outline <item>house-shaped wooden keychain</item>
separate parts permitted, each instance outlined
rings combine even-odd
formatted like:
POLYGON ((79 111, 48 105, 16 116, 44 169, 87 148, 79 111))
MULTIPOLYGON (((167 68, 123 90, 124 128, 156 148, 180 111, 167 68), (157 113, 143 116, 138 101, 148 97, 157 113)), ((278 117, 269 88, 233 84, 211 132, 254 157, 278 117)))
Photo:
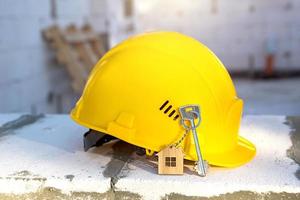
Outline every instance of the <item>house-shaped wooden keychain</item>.
POLYGON ((169 146, 160 151, 157 155, 158 155, 158 174, 165 174, 182 175, 183 173, 184 163, 183 165, 184 158, 184 154, 181 148, 180 148, 169 146))

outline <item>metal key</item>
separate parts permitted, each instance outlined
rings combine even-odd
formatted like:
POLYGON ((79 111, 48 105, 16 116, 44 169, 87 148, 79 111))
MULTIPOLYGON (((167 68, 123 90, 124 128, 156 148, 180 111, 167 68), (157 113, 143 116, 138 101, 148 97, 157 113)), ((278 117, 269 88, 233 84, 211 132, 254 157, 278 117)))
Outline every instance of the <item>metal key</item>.
POLYGON ((183 126, 186 130, 192 130, 196 150, 197 154, 198 160, 196 163, 196 170, 199 175, 203 177, 206 176, 207 166, 207 165, 206 161, 203 160, 201 152, 200 146, 196 129, 200 124, 201 121, 200 110, 198 105, 187 105, 179 108, 179 111, 181 115, 181 122, 183 126), (198 120, 197 124, 195 124, 195 120, 198 120), (185 122, 189 122, 189 124, 188 124, 185 122))

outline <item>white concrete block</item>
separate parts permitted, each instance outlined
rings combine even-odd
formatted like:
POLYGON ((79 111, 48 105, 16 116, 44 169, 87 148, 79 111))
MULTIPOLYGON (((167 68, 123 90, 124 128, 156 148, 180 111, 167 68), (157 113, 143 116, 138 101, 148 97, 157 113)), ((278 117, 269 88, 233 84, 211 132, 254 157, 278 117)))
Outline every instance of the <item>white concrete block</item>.
POLYGON ((4 17, 9 18, 7 17, 16 18, 27 18, 39 16, 48 16, 50 12, 50 1, 29 0, 24 1, 14 0, 1 0, 0 5, 0 17, 4 17))
POLYGON ((90 1, 88 0, 66 0, 62 1, 56 1, 57 5, 57 14, 59 18, 69 17, 72 16, 79 16, 83 17, 84 16, 88 16, 90 12, 90 1))
POLYGON ((1 77, 0 84, 4 84, 9 82, 26 80, 31 78, 42 72, 47 73, 47 53, 44 47, 40 47, 32 48, 21 48, 17 50, 10 49, 6 51, 2 50, 0 57, 0 71, 1 77))
MULTIPOLYGON (((234 0, 224 1, 216 1, 217 13, 211 13, 212 1, 201 1, 201 6, 196 3, 192 7, 185 5, 183 1, 168 1, 160 2, 143 0, 137 2, 137 15, 139 16, 137 22, 138 32, 142 32, 146 30, 165 29, 177 31, 188 34, 198 39, 204 38, 210 45, 211 40, 214 51, 222 51, 223 46, 227 47, 230 44, 235 43, 234 39, 245 41, 233 48, 238 50, 238 52, 243 52, 243 57, 247 57, 248 51, 253 52, 259 51, 261 54, 257 53, 257 59, 259 64, 264 59, 265 43, 267 39, 273 34, 277 34, 280 40, 284 40, 289 37, 289 28, 286 26, 296 27, 300 20, 297 7, 300 3, 293 1, 287 1, 281 0, 271 2, 267 0, 252 0, 238 1, 234 0), (292 2, 292 6, 288 11, 286 8, 287 4, 292 2), (167 7, 172 7, 172 9, 164 9, 167 7), (156 12, 156 15, 151 14, 156 12), (165 20, 160 20, 162 18, 165 20)), ((298 43, 294 38, 291 43, 298 43)), ((284 63, 281 57, 279 63, 284 63)), ((293 54, 297 54, 296 50, 293 54)), ((240 65, 238 62, 236 66, 240 65)))
POLYGON ((298 69, 299 71, 300 67, 300 58, 298 53, 296 52, 300 52, 300 39, 299 39, 295 41, 298 41, 293 48, 291 55, 291 64, 290 62, 291 67, 295 68, 293 69, 298 69))
POLYGON ((107 31, 108 25, 109 27, 108 20, 106 18, 101 15, 94 15, 88 18, 90 19, 88 20, 92 26, 95 31, 101 33, 106 33, 107 31))
MULTIPOLYGON (((49 0, 44 1, 38 0, 26 0, 25 3, 25 12, 27 16, 35 16, 48 17, 50 16, 51 8, 51 1, 49 0)), ((19 1, 18 2, 19 4, 19 1)))
MULTIPOLYGON (((53 77, 59 75, 55 72, 58 66, 54 67, 48 62, 47 54, 44 48, 40 47, 41 48, 35 48, 19 50, 15 52, 11 50, 0 55, 0 72, 1 76, 0 85, 0 95, 6 99, 5 103, 1 101, 0 108, 1 112, 17 111, 18 109, 24 111, 30 111, 31 107, 41 102, 47 105, 47 98, 49 91, 56 91, 56 88, 60 88, 60 85, 65 85, 69 81, 64 77, 60 77, 60 79, 53 81, 53 77), (9 98, 13 99, 10 104, 9 98), (35 95, 31 94, 35 91, 35 95)), ((44 112, 48 110, 39 109, 39 111, 44 112)), ((67 74, 63 75, 67 77, 67 74)))
POLYGON ((66 27, 70 25, 71 24, 73 24, 77 26, 78 27, 80 27, 87 22, 88 22, 88 18, 84 17, 77 15, 79 16, 65 16, 60 18, 56 21, 58 25, 62 27, 66 27))
MULTIPOLYGON (((23 101, 21 103, 21 107, 30 109, 33 107, 38 107, 35 105, 41 102, 42 102, 47 105, 47 97, 52 88, 53 88, 50 82, 48 74, 42 72, 42 73, 39 74, 37 73, 27 78, 22 80, 19 87, 20 87, 20 94, 18 94, 22 97, 23 101), (35 95, 32 94, 34 93, 35 95)), ((39 109, 38 112, 43 112, 43 111, 39 109)), ((55 84, 59 84, 59 81, 58 83, 55 84)))
POLYGON ((24 8, 26 7, 26 1, 10 0, 1 0, 0 3, 0 16, 12 16, 23 15, 27 12, 26 11, 24 8))
POLYGON ((7 84, 0 84, 0 108, 1 112, 6 113, 11 112, 9 113, 16 112, 17 112, 21 110, 21 104, 22 98, 19 96, 20 92, 20 87, 19 82, 11 82, 7 84))
POLYGON ((18 36, 20 39, 20 43, 17 45, 20 47, 30 47, 39 45, 43 44, 41 33, 41 27, 38 18, 32 18, 34 19, 25 20, 21 19, 17 21, 16 20, 12 26, 17 26, 18 36))
MULTIPOLYGON (((72 191, 104 193, 111 189, 110 184, 110 178, 105 178, 102 174, 105 166, 111 159, 107 154, 111 153, 111 149, 109 145, 96 150, 92 150, 88 152, 83 152, 82 137, 86 129, 75 124, 68 116, 51 115, 40 119, 36 122, 18 129, 11 128, 8 132, 1 133, 0 158, 1 162, 0 181, 0 193, 7 193, 20 194, 39 191, 44 188, 51 187, 58 189, 67 194, 72 191)), ((6 121, 10 121, 14 116, 8 115, 0 115, 0 123, 2 124, 6 121)))
POLYGON ((18 116, 19 118, 21 114, 19 113, 12 113, 8 114, 5 114, 5 118, 4 115, 1 115, 0 118, 0 126, 2 126, 6 123, 10 121, 12 121, 18 118, 18 116))
POLYGON ((254 143, 257 149, 257 155, 252 161, 238 168, 230 169, 210 167, 207 176, 202 178, 190 170, 182 176, 167 176, 157 175, 157 167, 136 156, 127 163, 118 174, 118 179, 106 178, 103 174, 113 159, 117 162, 116 155, 112 147, 113 143, 83 152, 82 141, 83 134, 87 129, 75 124, 67 115, 50 115, 40 118, 32 116, 23 116, 15 114, 2 115, 0 117, 0 152, 0 168, 0 193, 11 194, 23 194, 31 192, 38 192, 47 187, 58 189, 67 194, 74 192, 89 192, 104 193, 113 189, 117 192, 124 191, 140 195, 142 199, 156 200, 174 193, 179 195, 209 197, 243 191, 252 192, 258 194, 271 192, 285 194, 285 197, 293 193, 300 194, 299 179, 294 175, 300 166, 287 156, 287 151, 296 141, 292 141, 290 137, 292 128, 286 124, 287 120, 285 116, 244 116, 239 133, 254 143))
POLYGON ((157 175, 157 169, 141 160, 134 160, 128 165, 129 170, 124 173, 124 177, 117 182, 116 187, 118 191, 128 191, 137 193, 141 195, 143 199, 150 200, 160 199, 172 193, 184 195, 189 197, 194 196, 208 197, 217 196, 223 194, 241 191, 248 191, 258 193, 264 193, 273 192, 278 193, 282 192, 295 193, 300 193, 300 188, 299 181, 295 174, 299 166, 291 159, 287 155, 287 150, 291 147, 292 143, 289 136, 291 129, 285 123, 285 116, 248 116, 243 118, 240 134, 247 138, 255 144, 257 149, 257 155, 252 161, 238 168, 230 169, 211 167, 206 177, 202 178, 191 172, 182 176, 165 176, 157 175))
POLYGON ((42 28, 48 25, 49 25, 49 23, 48 18, 32 18, 26 19, 28 18, 22 19, 23 18, 9 19, 3 18, 2 20, 0 17, 0 24, 2 28, 0 34, 0 50, 16 49, 15 50, 22 48, 31 48, 34 46, 41 45, 45 43, 42 39, 41 32, 42 28))
POLYGON ((0 54, 0 74, 1 76, 0 85, 2 85, 12 81, 16 80, 20 78, 17 67, 18 65, 18 59, 17 52, 15 52, 11 50, 4 51, 2 50, 0 54))
POLYGON ((4 49, 13 48, 17 47, 21 40, 19 36, 18 28, 16 25, 16 20, 3 18, 0 18, 0 25, 1 29, 0 34, 0 50, 4 49))
POLYGON ((107 7, 108 3, 107 0, 90 0, 90 6, 89 6, 91 11, 91 15, 97 15, 106 16, 107 14, 107 7))

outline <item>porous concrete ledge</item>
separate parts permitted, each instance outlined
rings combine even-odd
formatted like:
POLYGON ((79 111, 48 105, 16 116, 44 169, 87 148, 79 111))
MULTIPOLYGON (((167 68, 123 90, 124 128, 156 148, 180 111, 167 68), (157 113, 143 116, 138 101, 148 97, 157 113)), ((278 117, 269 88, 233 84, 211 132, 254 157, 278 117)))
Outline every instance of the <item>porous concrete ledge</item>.
POLYGON ((83 152, 82 137, 86 129, 76 124, 66 115, 38 115, 2 114, 0 118, 0 199, 88 199, 152 199, 236 199, 240 198, 253 199, 283 199, 288 198, 295 199, 300 198, 300 169, 298 164, 300 160, 300 117, 270 116, 245 116, 242 122, 240 134, 252 141, 257 146, 257 155, 251 162, 239 168, 229 169, 211 167, 206 178, 200 178, 187 168, 183 176, 165 176, 157 175, 157 169, 156 164, 136 155, 132 146, 122 142, 113 142, 101 147, 93 148, 87 152, 83 152))

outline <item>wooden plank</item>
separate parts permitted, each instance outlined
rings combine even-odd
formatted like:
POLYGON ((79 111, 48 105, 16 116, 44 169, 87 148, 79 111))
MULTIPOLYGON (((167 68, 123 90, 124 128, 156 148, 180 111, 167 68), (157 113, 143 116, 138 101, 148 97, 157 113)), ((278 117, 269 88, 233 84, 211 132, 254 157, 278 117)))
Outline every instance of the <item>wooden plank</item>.
POLYGON ((83 33, 75 27, 70 25, 64 33, 64 38, 70 37, 69 38, 69 39, 73 37, 72 42, 68 43, 77 53, 78 55, 78 57, 83 64, 87 71, 91 71, 91 70, 97 62, 98 61, 98 57, 97 57, 89 44, 87 39, 90 37, 85 37, 86 34, 83 33))
POLYGON ((88 38, 88 42, 90 45, 93 51, 97 57, 101 58, 108 49, 108 39, 107 34, 99 34, 99 35, 95 33, 90 25, 86 24, 86 25, 82 27, 82 32, 89 35, 90 34, 96 37, 90 37, 88 38))
POLYGON ((72 79, 72 87, 76 92, 81 93, 87 79, 89 73, 99 59, 99 58, 103 56, 106 50, 105 47, 107 41, 107 37, 103 38, 93 31, 92 27, 87 24, 82 29, 78 29, 75 25, 69 25, 64 31, 59 27, 55 25, 48 28, 43 31, 43 37, 56 52, 56 57, 59 63, 65 66, 67 71, 72 79))
POLYGON ((75 92, 80 93, 81 93, 87 79, 88 75, 88 71, 84 68, 83 68, 81 63, 80 62, 77 54, 72 49, 63 37, 63 31, 57 26, 52 26, 42 32, 45 39, 56 52, 56 57, 59 63, 65 66, 67 71, 71 77, 72 81, 71 85, 75 92))

